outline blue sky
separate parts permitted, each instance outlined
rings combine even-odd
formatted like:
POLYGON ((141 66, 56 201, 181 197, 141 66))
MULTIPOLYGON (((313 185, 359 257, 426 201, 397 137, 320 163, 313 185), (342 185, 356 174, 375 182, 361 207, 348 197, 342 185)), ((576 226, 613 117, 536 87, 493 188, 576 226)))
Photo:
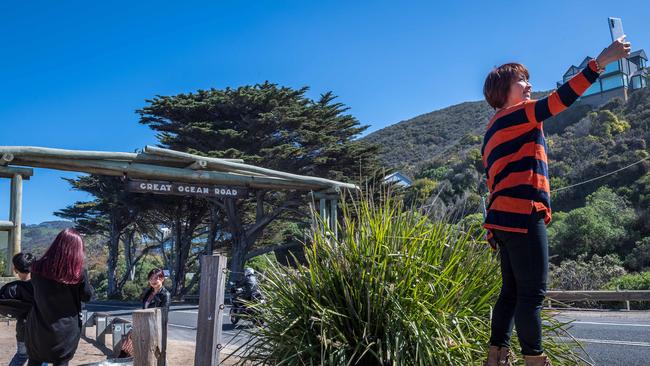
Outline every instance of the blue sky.
MULTIPOLYGON (((523 62, 529 68, 534 90, 551 90, 569 65, 579 63, 585 55, 594 55, 610 42, 606 21, 607 16, 621 17, 633 49, 650 49, 650 1, 626 1, 622 10, 611 1, 500 1, 483 2, 477 1, 438 2, 428 1, 275 1, 122 1, 100 2, 4 1, 0 3, 0 145, 25 145, 90 150, 131 151, 156 142, 155 136, 147 127, 139 125, 135 110, 145 105, 145 99, 158 95, 170 95, 214 87, 224 88, 269 81, 294 87, 309 86, 313 97, 331 89, 371 131, 415 116, 464 101, 480 99, 483 79, 492 66, 511 61, 523 62)), ((37 169, 33 178, 24 184, 24 223, 36 223, 54 218, 51 212, 88 197, 70 190, 60 178, 75 174, 37 169)), ((8 180, 0 180, 0 219, 8 218, 8 180)))

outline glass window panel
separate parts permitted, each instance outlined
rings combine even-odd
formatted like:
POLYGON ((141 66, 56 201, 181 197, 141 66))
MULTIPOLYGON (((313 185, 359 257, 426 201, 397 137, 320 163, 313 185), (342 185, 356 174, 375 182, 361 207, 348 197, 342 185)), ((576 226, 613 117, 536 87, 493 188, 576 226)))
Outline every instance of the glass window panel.
POLYGON ((620 75, 616 75, 612 76, 601 79, 602 87, 603 91, 612 89, 624 86, 624 82, 622 76, 620 75))
POLYGON ((637 89, 642 87, 641 82, 641 78, 638 76, 636 76, 632 78, 632 87, 633 89, 637 89))
POLYGON ((619 62, 617 61, 618 62, 613 62, 605 66, 605 73, 613 72, 616 71, 620 70, 619 66, 619 62))
POLYGON ((601 82, 597 81, 583 93, 583 96, 586 96, 598 93, 601 91, 600 88, 600 83, 601 82))

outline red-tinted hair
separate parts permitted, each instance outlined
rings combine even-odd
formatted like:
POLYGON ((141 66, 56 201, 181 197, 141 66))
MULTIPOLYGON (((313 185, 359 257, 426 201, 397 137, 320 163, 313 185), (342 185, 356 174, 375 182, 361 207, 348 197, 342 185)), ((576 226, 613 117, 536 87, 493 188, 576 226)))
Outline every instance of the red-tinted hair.
POLYGON ((76 284, 81 282, 83 277, 84 257, 85 257, 83 240, 77 231, 73 229, 65 229, 59 233, 43 256, 32 264, 32 273, 34 273, 61 283, 68 284, 76 284))
POLYGON ((504 107, 508 99, 508 94, 512 83, 517 81, 523 75, 527 81, 529 79, 529 75, 528 71, 524 65, 517 63, 507 63, 496 68, 491 71, 486 78, 484 85, 483 91, 485 98, 489 105, 496 109, 504 107))
POLYGON ((147 279, 158 278, 156 279, 164 280, 165 278, 164 272, 162 269, 158 268, 153 268, 149 273, 147 279))

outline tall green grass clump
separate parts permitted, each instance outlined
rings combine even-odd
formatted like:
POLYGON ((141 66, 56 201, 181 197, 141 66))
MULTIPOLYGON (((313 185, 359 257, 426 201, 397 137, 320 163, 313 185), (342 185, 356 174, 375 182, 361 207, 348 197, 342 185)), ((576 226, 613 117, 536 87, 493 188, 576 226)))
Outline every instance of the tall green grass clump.
MULTIPOLYGON (((245 354, 242 364, 269 365, 373 365, 433 366, 440 365, 481 365, 486 353, 490 329, 490 313, 500 288, 500 274, 497 258, 483 241, 478 227, 467 230, 447 223, 435 223, 388 198, 381 205, 365 200, 344 208, 344 218, 337 240, 328 229, 314 232, 312 241, 306 248, 307 265, 296 269, 274 265, 261 282, 267 302, 258 309, 266 325, 251 329, 251 338, 240 353, 245 354)), ((575 344, 557 338, 566 337, 560 324, 550 319, 546 326, 546 348, 556 365, 577 365, 582 363, 570 350, 575 344)), ((518 349, 515 338, 512 349, 518 349)))

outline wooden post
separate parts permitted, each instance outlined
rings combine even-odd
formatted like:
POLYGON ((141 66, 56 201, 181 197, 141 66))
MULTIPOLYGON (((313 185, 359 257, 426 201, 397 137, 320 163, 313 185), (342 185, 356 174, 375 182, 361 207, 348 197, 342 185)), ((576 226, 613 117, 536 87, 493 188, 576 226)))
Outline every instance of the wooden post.
POLYGON ((21 251, 21 239, 22 209, 22 202, 23 182, 22 175, 18 174, 15 174, 12 179, 11 184, 11 198, 10 219, 14 225, 11 235, 11 241, 9 244, 11 250, 8 251, 12 257, 21 251))
POLYGON ((323 223, 323 225, 328 226, 329 224, 327 220, 327 216, 328 212, 326 206, 326 199, 322 196, 319 201, 319 208, 321 219, 323 223))
POLYGON ((338 223, 337 204, 337 200, 338 199, 334 198, 330 200, 330 207, 331 211, 330 216, 331 226, 330 226, 333 232, 335 240, 337 237, 338 239, 338 223))
POLYGON ((162 317, 160 308, 152 308, 150 309, 137 310, 132 313, 133 324, 132 333, 132 337, 134 353, 134 357, 133 366, 156 366, 160 365, 163 356, 162 349, 162 317))
POLYGON ((106 333, 108 325, 108 320, 109 314, 102 312, 94 312, 95 328, 95 337, 96 341, 103 345, 107 344, 106 343, 106 333))
POLYGON ((224 303, 225 283, 227 260, 226 256, 216 255, 205 255, 201 257, 201 273, 199 299, 199 309, 197 323, 197 334, 195 358, 195 366, 215 366, 219 365, 220 359, 220 351, 223 346, 221 342, 221 337, 223 317, 225 307, 224 303))

